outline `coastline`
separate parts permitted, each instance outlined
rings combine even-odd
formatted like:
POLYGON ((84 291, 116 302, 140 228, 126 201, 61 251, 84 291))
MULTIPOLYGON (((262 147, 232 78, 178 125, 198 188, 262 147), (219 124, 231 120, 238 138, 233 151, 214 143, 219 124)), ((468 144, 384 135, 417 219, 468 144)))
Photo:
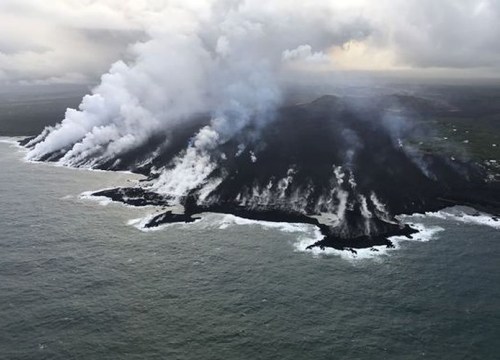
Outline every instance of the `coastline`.
MULTIPOLYGON (((86 191, 79 197, 99 201, 103 205, 113 202, 133 207, 148 207, 161 209, 159 213, 152 214, 138 222, 142 230, 152 230, 162 228, 166 225, 179 223, 188 224, 196 222, 203 218, 203 214, 210 213, 230 215, 243 219, 264 222, 311 225, 316 227, 321 236, 313 243, 306 246, 305 250, 318 249, 322 251, 329 249, 350 252, 354 254, 361 250, 370 249, 376 252, 382 247, 389 249, 396 247, 393 239, 405 238, 410 240, 421 231, 411 224, 407 224, 399 220, 402 216, 415 215, 420 215, 436 213, 453 205, 465 205, 473 207, 478 216, 487 216, 494 222, 498 221, 497 215, 500 211, 500 207, 496 208, 487 203, 478 202, 477 207, 466 201, 453 200, 449 198, 437 198, 430 201, 423 201, 421 205, 410 208, 404 213, 391 216, 397 221, 389 222, 375 219, 376 230, 373 235, 349 236, 344 237, 337 234, 332 227, 321 222, 312 214, 306 214, 278 209, 254 209, 232 204, 220 204, 198 205, 195 197, 191 195, 186 196, 177 207, 173 207, 175 199, 154 192, 137 185, 133 187, 111 187, 95 191, 86 191), (489 208, 492 212, 478 213, 489 208)), ((137 175, 141 178, 135 180, 139 183, 147 179, 146 174, 137 174, 130 171, 99 170, 65 166, 72 169, 92 171, 122 173, 137 175)), ((15 145, 20 149, 27 150, 23 145, 30 138, 8 138, 2 141, 15 145)), ((50 162, 41 161, 36 163, 57 165, 50 162)))

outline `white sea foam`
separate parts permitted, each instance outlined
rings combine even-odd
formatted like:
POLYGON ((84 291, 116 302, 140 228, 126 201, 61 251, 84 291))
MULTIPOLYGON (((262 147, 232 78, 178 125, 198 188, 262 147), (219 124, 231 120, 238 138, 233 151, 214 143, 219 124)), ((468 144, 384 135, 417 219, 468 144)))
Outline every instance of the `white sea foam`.
POLYGON ((297 223, 276 222, 253 220, 243 218, 228 214, 223 217, 220 221, 218 228, 221 229, 226 229, 231 226, 240 225, 257 225, 269 229, 276 229, 284 232, 291 233, 302 233, 308 231, 313 225, 297 223))
POLYGON ((25 138, 23 137, 0 137, 0 143, 2 143, 7 145, 11 148, 15 148, 19 152, 27 155, 28 149, 23 146, 20 145, 19 141, 23 140, 25 138))
POLYGON ((18 148, 23 148, 19 143, 19 141, 23 139, 22 137, 0 137, 0 143, 2 143, 14 146, 18 148))
MULTIPOLYGON (((273 229, 298 235, 297 240, 293 245, 296 252, 307 252, 316 257, 323 256, 338 256, 344 259, 349 260, 372 259, 377 258, 381 255, 387 254, 388 248, 384 246, 379 246, 367 249, 358 249, 356 254, 348 250, 338 250, 330 248, 326 248, 322 250, 318 247, 307 249, 307 247, 321 240, 323 236, 319 228, 311 224, 291 223, 262 221, 256 220, 251 220, 227 214, 223 216, 220 220, 217 220, 218 225, 218 229, 226 229, 232 226, 256 225, 266 229, 273 229)), ((422 237, 423 241, 427 241, 432 230, 439 231, 443 229, 428 229, 424 232, 422 237)), ((413 240, 420 240, 417 233, 413 240)))
POLYGON ((315 225, 297 223, 275 222, 252 220, 243 218, 228 214, 223 215, 212 213, 202 213, 197 215, 201 218, 192 223, 185 223, 181 222, 177 223, 168 223, 152 228, 146 228, 146 225, 155 217, 162 213, 158 212, 147 215, 144 217, 132 219, 127 222, 127 225, 133 226, 142 231, 150 232, 151 231, 158 231, 175 225, 190 226, 195 226, 202 229, 224 230, 234 226, 243 226, 256 225, 261 227, 264 229, 272 229, 288 233, 295 233, 303 237, 313 233, 317 236, 316 233, 319 233, 319 229, 315 225))
POLYGON ((381 259, 381 255, 386 255, 389 249, 384 246, 378 246, 370 248, 362 249, 356 249, 355 253, 349 250, 339 250, 331 248, 325 248, 325 250, 320 250, 322 249, 316 247, 312 249, 307 250, 305 244, 297 243, 295 247, 296 251, 305 252, 310 252, 314 257, 329 256, 337 256, 345 260, 354 261, 370 259, 381 259))
POLYGON ((390 249, 385 246, 376 246, 371 248, 361 249, 356 249, 355 252, 348 250, 341 250, 330 248, 326 248, 323 250, 318 247, 315 247, 311 249, 307 249, 307 247, 321 240, 323 236, 319 229, 316 226, 313 236, 304 235, 298 239, 298 241, 294 243, 294 248, 296 252, 304 252, 312 254, 313 257, 327 257, 336 256, 349 261, 355 261, 369 259, 375 260, 382 259, 381 255, 386 255, 390 249))
POLYGON ((477 225, 488 226, 496 229, 500 229, 500 220, 496 220, 494 216, 484 213, 477 212, 472 209, 470 210, 474 212, 474 216, 468 212, 461 211, 455 208, 451 208, 435 212, 428 212, 424 214, 403 215, 398 217, 401 221, 410 218, 435 218, 444 220, 477 225))
POLYGON ((102 206, 106 206, 112 203, 114 201, 107 197, 101 196, 96 196, 92 193, 102 191, 106 190, 110 190, 108 189, 100 189, 102 190, 92 191, 88 191, 84 192, 79 195, 79 199, 86 200, 88 200, 96 202, 100 205, 102 206))
POLYGON ((156 216, 160 214, 156 213, 155 214, 151 214, 144 217, 137 218, 129 220, 127 223, 127 225, 135 227, 135 228, 144 232, 149 232, 161 230, 169 225, 174 225, 172 224, 167 224, 160 226, 152 228, 146 228, 146 225, 156 216))
POLYGON ((394 249, 399 249, 401 242, 409 241, 413 241, 426 242, 437 239, 437 234, 445 230, 443 227, 437 226, 427 226, 423 224, 419 223, 407 223, 413 228, 419 231, 419 232, 411 235, 411 237, 403 236, 394 236, 389 238, 394 245, 394 249))
POLYGON ((427 242, 436 239, 439 232, 444 231, 444 228, 436 226, 426 226, 420 223, 408 223, 419 232, 410 237, 402 236, 395 236, 390 238, 395 247, 389 248, 385 246, 376 246, 364 249, 355 249, 355 252, 348 250, 339 250, 331 248, 326 248, 323 250, 318 247, 307 249, 307 247, 321 240, 323 236, 319 228, 316 226, 309 224, 276 222, 253 220, 243 218, 229 214, 224 215, 211 213, 207 213, 199 214, 202 218, 192 223, 171 223, 163 224, 157 227, 150 228, 146 228, 146 224, 161 213, 154 213, 143 217, 129 220, 127 224, 136 228, 144 232, 153 232, 163 230, 169 227, 176 226, 192 226, 201 227, 200 229, 224 230, 234 226, 259 226, 264 229, 276 230, 292 234, 296 236, 296 240, 293 245, 295 251, 309 253, 316 257, 327 256, 337 256, 345 260, 354 261, 370 259, 376 261, 382 259, 392 251, 400 249, 402 242, 408 241, 427 242))
POLYGON ((399 249, 401 242, 408 241, 416 241, 425 242, 436 239, 436 235, 445 229, 436 226, 430 227, 417 223, 412 223, 411 226, 419 231, 410 238, 403 236, 399 236, 391 237, 390 239, 394 246, 392 249, 385 246, 375 246, 370 248, 360 249, 353 249, 356 251, 346 250, 341 250, 330 248, 326 248, 323 250, 318 247, 307 249, 308 246, 312 245, 323 238, 321 232, 316 228, 315 236, 311 237, 303 236, 294 244, 295 251, 300 252, 306 252, 311 253, 314 257, 327 256, 337 256, 345 260, 363 260, 370 259, 377 260, 385 256, 389 255, 389 252, 399 249))
POLYGON ((100 205, 105 206, 112 204, 116 204, 122 206, 135 209, 140 208, 159 208, 159 206, 149 205, 138 207, 119 201, 115 201, 105 196, 98 196, 93 194, 100 192, 114 189, 115 187, 105 188, 99 190, 87 191, 80 194, 78 198, 82 200, 87 200, 96 202, 100 205))
POLYGON ((157 216, 162 214, 159 212, 157 213, 153 213, 141 218, 135 218, 128 221, 126 225, 132 226, 139 230, 143 232, 155 232, 163 230, 170 227, 177 226, 191 226, 200 222, 204 219, 201 218, 197 219, 194 222, 190 223, 179 222, 162 224, 158 226, 149 228, 145 226, 157 216))

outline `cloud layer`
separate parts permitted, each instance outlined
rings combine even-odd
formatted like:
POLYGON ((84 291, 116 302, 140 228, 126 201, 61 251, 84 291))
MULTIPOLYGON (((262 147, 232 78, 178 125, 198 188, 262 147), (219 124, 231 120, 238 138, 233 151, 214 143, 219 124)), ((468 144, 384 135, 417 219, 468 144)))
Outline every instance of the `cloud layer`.
MULTIPOLYGON (((307 26, 309 31, 294 33, 301 40, 284 56, 306 63, 307 67, 314 65, 329 69, 347 68, 376 69, 457 69, 471 73, 495 75, 499 71, 500 57, 500 1, 496 0, 382 0, 378 1, 360 0, 336 0, 316 1, 276 0, 266 4, 254 1, 210 0, 205 1, 155 0, 55 0, 48 2, 33 0, 3 0, 0 4, 0 30, 3 35, 0 39, 0 82, 94 82, 115 60, 132 57, 127 51, 127 46, 154 34, 185 26, 194 13, 199 24, 214 16, 221 16, 218 21, 229 36, 236 36, 247 30, 244 23, 236 24, 222 15, 233 11, 248 15, 248 24, 265 24, 272 18, 276 21, 273 36, 285 34, 297 26, 307 26), (333 47, 322 53, 317 51, 327 43, 333 47), (317 32, 312 28, 313 24, 319 24, 317 32)), ((219 51, 228 50, 226 40, 221 39, 219 51)), ((212 28, 207 31, 206 41, 211 41, 212 28)))

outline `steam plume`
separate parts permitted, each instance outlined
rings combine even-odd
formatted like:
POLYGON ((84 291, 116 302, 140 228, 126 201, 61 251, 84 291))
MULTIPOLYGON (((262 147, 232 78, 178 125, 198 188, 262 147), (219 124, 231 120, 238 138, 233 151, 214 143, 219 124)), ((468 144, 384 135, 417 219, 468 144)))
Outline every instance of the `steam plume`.
POLYGON ((118 157, 124 153, 147 142, 153 134, 166 133, 177 127, 183 126, 185 120, 197 113, 206 112, 211 114, 211 124, 197 135, 191 146, 199 158, 207 149, 234 136, 251 123, 256 128, 272 120, 274 111, 282 99, 281 75, 290 67, 303 65, 309 62, 328 61, 326 54, 330 47, 367 35, 359 32, 359 18, 343 16, 343 21, 335 22, 335 6, 322 1, 290 2, 274 2, 266 4, 256 0, 243 1, 213 1, 209 8, 183 5, 170 2, 164 5, 163 17, 147 28, 150 40, 133 45, 130 50, 134 61, 115 63, 91 94, 84 98, 78 110, 69 109, 62 123, 47 130, 32 142, 33 147, 27 157, 32 160, 41 159, 55 152, 65 153, 59 162, 65 165, 82 166, 94 166, 118 157))

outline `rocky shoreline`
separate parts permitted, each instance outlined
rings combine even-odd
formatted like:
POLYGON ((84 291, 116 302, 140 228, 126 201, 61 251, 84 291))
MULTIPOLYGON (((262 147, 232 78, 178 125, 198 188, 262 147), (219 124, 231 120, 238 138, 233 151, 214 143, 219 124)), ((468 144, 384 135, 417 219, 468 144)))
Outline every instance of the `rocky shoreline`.
MULTIPOLYGON (((211 148, 202 151, 193 146, 193 142, 209 122, 210 117, 200 115, 168 133, 159 133, 124 153, 111 157, 104 156, 105 148, 87 156, 65 159, 74 145, 41 154, 35 159, 75 167, 88 167, 105 170, 127 170, 147 176, 138 186, 103 190, 92 194, 133 206, 152 206, 162 208, 162 212, 149 220, 145 227, 152 228, 169 223, 194 223, 204 212, 230 214, 243 218, 261 221, 311 224, 320 229, 323 238, 310 247, 352 250, 392 245, 390 238, 394 236, 411 236, 418 231, 397 220, 396 216, 434 212, 457 205, 464 205, 492 215, 493 221, 500 216, 500 182, 496 181, 497 174, 461 150, 461 143, 446 145, 429 119, 449 116, 449 108, 430 100, 408 95, 377 95, 359 98, 325 95, 311 102, 284 106, 275 113, 272 121, 257 129, 250 125, 240 130, 241 134, 212 144, 211 148), (182 212, 170 208, 177 205, 184 208, 182 212)), ((26 139, 19 144, 32 150, 44 141, 43 133, 38 139, 26 139)), ((449 124, 440 124, 453 134, 457 128, 449 124)))
MULTIPOLYGON (((371 248, 376 251, 374 247, 383 246, 390 248, 394 246, 390 239, 394 236, 405 236, 411 239, 413 235, 420 232, 409 225, 396 222, 385 222, 378 220, 379 230, 371 236, 366 235, 353 237, 342 237, 335 234, 330 226, 322 223, 314 217, 295 212, 289 211, 266 209, 250 209, 238 206, 220 204, 206 205, 197 205, 195 197, 189 197, 184 200, 182 213, 175 213, 171 210, 166 210, 153 217, 143 226, 147 229, 152 229, 166 224, 179 223, 192 223, 200 219, 203 213, 210 213, 229 214, 251 220, 274 222, 299 223, 315 225, 324 237, 306 249, 311 249, 316 247, 321 249, 330 248, 349 251, 356 253, 357 249, 371 248)), ((154 206, 169 207, 171 199, 138 187, 131 188, 118 188, 99 191, 91 195, 97 197, 105 197, 114 201, 137 207, 154 206)), ((435 206, 432 210, 439 210, 446 207, 444 201, 441 206, 435 206)))

